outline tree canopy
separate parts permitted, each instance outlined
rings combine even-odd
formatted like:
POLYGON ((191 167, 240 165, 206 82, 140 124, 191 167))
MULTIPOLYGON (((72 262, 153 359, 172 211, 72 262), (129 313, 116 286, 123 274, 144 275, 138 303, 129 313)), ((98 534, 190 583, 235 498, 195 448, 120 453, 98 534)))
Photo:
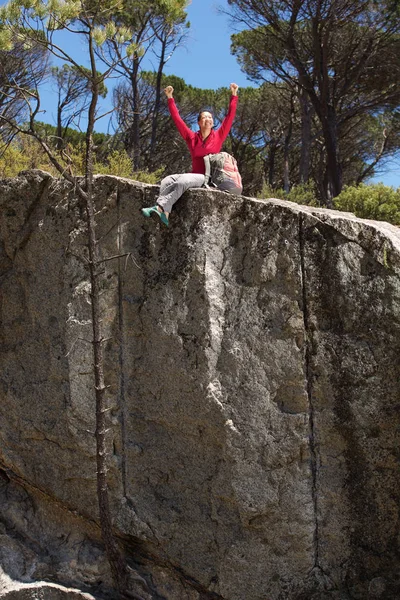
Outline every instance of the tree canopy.
POLYGON ((255 80, 276 80, 285 82, 305 94, 318 120, 324 146, 324 194, 327 199, 339 194, 343 184, 343 164, 340 140, 347 122, 366 114, 375 114, 380 111, 398 106, 400 101, 399 77, 400 73, 399 14, 392 2, 378 3, 372 0, 303 0, 266 1, 244 0, 227 0, 232 8, 232 17, 246 29, 233 37, 232 51, 238 56, 244 70, 255 80))

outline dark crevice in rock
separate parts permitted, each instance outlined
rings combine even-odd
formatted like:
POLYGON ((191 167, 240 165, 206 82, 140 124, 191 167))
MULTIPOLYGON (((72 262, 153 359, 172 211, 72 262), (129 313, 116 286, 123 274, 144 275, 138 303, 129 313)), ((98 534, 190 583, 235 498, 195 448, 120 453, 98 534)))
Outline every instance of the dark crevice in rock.
MULTIPOLYGON (((145 569, 148 564, 150 570, 152 565, 164 569, 172 573, 174 577, 180 581, 184 587, 191 588, 200 594, 199 600, 225 600, 223 596, 208 590, 197 580, 185 572, 182 568, 175 565, 168 560, 146 549, 145 545, 139 540, 135 541, 131 535, 129 539, 125 538, 124 543, 125 549, 127 554, 136 565, 139 571, 145 569)), ((159 596, 155 595, 155 600, 158 600, 159 596)))
POLYGON ((12 270, 13 266, 13 262, 7 254, 5 246, 3 241, 0 241, 0 278, 1 278, 7 274, 8 272, 12 270))
POLYGON ((83 520, 89 525, 99 529, 99 526, 97 522, 87 514, 83 514, 65 502, 52 495, 48 492, 26 480, 10 468, 2 461, 0 456, 0 472, 2 476, 2 479, 8 478, 9 483, 14 483, 19 486, 28 493, 30 491, 37 494, 57 506, 66 511, 75 517, 83 520))
MULTIPOLYGON (((119 405, 121 429, 121 469, 123 494, 126 498, 127 491, 126 482, 126 455, 125 451, 126 443, 125 418, 125 391, 124 368, 123 319, 123 293, 122 270, 121 260, 119 258, 118 263, 118 332, 119 346, 118 351, 119 373, 119 405)), ((117 191, 117 200, 118 238, 118 252, 122 253, 122 240, 121 217, 121 203, 120 190, 118 186, 117 191)))
POLYGON ((0 478, 7 484, 11 481, 5 470, 1 469, 0 470, 0 478))
POLYGON ((318 492, 317 488, 318 468, 318 461, 315 434, 315 410, 313 402, 312 389, 311 345, 311 339, 309 309, 307 299, 307 283, 305 261, 305 254, 304 215, 299 213, 299 242, 301 269, 302 300, 305 340, 304 359, 305 363, 306 391, 308 399, 309 413, 309 443, 311 462, 312 488, 312 498, 313 502, 315 523, 314 540, 314 568, 319 568, 319 533, 318 510, 318 492))
POLYGON ((24 547, 32 551, 35 555, 40 556, 45 560, 49 557, 49 553, 46 547, 35 539, 31 537, 28 537, 20 532, 15 525, 7 519, 1 515, 0 520, 0 526, 2 534, 6 534, 8 538, 12 539, 19 543, 24 547))

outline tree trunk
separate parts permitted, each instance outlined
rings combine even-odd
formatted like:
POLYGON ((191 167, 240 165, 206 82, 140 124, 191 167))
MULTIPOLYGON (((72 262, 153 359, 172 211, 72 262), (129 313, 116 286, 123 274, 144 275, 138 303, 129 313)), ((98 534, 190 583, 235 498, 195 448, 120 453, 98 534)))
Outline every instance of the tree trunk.
POLYGON ((140 102, 138 86, 138 82, 139 62, 137 58, 134 58, 131 79, 133 102, 133 117, 131 129, 131 135, 133 167, 134 171, 138 171, 140 168, 141 151, 140 150, 140 102))
POLYGON ((275 166, 275 159, 277 150, 277 146, 274 142, 270 147, 269 153, 268 154, 268 158, 265 164, 265 176, 267 181, 270 188, 274 188, 275 166))
POLYGON ((342 189, 342 170, 338 153, 337 126, 335 111, 330 107, 328 107, 327 115, 322 117, 321 122, 325 145, 327 161, 327 175, 325 188, 325 192, 327 200, 327 206, 332 208, 332 199, 338 195, 339 195, 342 189))
POLYGON ((58 150, 61 150, 63 146, 62 133, 63 133, 62 122, 62 107, 60 103, 58 103, 57 110, 57 139, 56 146, 58 150))
POLYGON ((311 107, 307 96, 304 89, 300 88, 299 98, 301 109, 301 152, 299 170, 299 180, 301 184, 307 183, 309 176, 310 159, 311 139, 311 107))
POLYGON ((107 458, 108 454, 106 442, 107 425, 106 420, 107 409, 105 395, 103 337, 101 329, 100 284, 102 267, 98 250, 98 243, 96 237, 95 213, 93 199, 93 135, 98 94, 97 72, 95 66, 95 60, 92 39, 89 39, 89 52, 92 69, 92 97, 89 109, 86 137, 85 175, 86 193, 85 201, 86 207, 89 261, 90 287, 93 340, 93 349, 96 411, 96 427, 95 432, 96 444, 97 490, 101 531, 114 584, 122 595, 128 591, 128 571, 117 542, 113 534, 107 479, 107 458))
POLYGON ((153 115, 152 120, 151 142, 150 145, 150 164, 154 169, 154 160, 156 144, 156 140, 158 120, 159 113, 161 100, 161 85, 163 70, 165 63, 165 59, 166 41, 165 38, 162 42, 161 52, 157 74, 156 83, 156 91, 153 115))
POLYGON ((134 58, 132 70, 129 78, 131 90, 132 119, 125 131, 124 138, 124 146, 126 151, 131 158, 133 170, 135 171, 139 170, 140 166, 141 151, 140 146, 140 102, 138 86, 138 81, 139 63, 137 58, 134 58))
POLYGON ((292 93, 291 97, 291 101, 290 120, 287 132, 284 143, 284 191, 289 194, 290 188, 290 169, 289 162, 290 150, 290 146, 292 135, 293 128, 294 106, 294 94, 292 93))
POLYGON ((290 125, 288 134, 285 138, 284 149, 284 191, 289 194, 290 188, 290 177, 289 156, 289 152, 291 133, 292 126, 290 125))
POLYGON ((339 157, 338 136, 338 128, 336 112, 334 107, 327 96, 329 91, 326 86, 327 76, 321 83, 320 97, 316 94, 313 86, 304 73, 304 69, 299 67, 303 66, 296 63, 302 84, 306 94, 307 94, 320 121, 324 140, 326 155, 326 173, 324 185, 324 195, 328 207, 332 207, 332 199, 336 196, 340 194, 342 187, 342 169, 339 157))

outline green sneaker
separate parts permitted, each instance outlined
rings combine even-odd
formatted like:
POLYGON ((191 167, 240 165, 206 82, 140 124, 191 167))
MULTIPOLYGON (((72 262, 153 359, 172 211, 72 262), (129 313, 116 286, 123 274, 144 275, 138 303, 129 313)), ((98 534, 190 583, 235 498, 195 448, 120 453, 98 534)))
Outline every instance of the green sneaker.
POLYGON ((156 213, 159 217, 162 222, 168 227, 169 226, 169 222, 167 217, 164 212, 160 212, 157 208, 157 206, 152 206, 154 207, 149 207, 141 209, 141 211, 145 217, 150 217, 152 213, 156 213))

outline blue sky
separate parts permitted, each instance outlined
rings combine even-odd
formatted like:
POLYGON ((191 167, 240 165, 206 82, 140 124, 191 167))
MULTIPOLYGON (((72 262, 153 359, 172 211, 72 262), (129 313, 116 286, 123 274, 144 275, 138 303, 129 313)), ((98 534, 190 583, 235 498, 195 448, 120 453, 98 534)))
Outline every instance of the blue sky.
POLYGON ((167 64, 166 71, 183 77, 187 83, 198 87, 215 89, 219 87, 228 86, 231 82, 235 82, 240 86, 252 85, 241 70, 236 60, 230 53, 230 35, 235 32, 227 15, 222 14, 220 10, 228 10, 228 4, 226 0, 192 0, 187 10, 191 26, 185 46, 178 49, 167 64))
MULTIPOLYGON (((185 45, 178 48, 167 64, 165 71, 183 78, 187 83, 197 87, 210 88, 228 87, 231 82, 235 82, 241 87, 252 85, 241 71, 235 59, 230 53, 230 35, 235 32, 227 15, 222 14, 221 10, 229 10, 227 0, 192 0, 187 10, 191 25, 185 45)), ((400 187, 400 158, 389 163, 383 173, 375 177, 373 181, 383 181, 385 184, 400 187)), ((47 111, 42 120, 54 123, 55 107, 54 91, 48 83, 43 94, 43 108, 47 111)), ((84 64, 84 55, 78 43, 74 38, 74 54, 80 62, 84 64)), ((100 127, 100 121, 98 130, 106 130, 107 126, 106 122, 100 127)))

